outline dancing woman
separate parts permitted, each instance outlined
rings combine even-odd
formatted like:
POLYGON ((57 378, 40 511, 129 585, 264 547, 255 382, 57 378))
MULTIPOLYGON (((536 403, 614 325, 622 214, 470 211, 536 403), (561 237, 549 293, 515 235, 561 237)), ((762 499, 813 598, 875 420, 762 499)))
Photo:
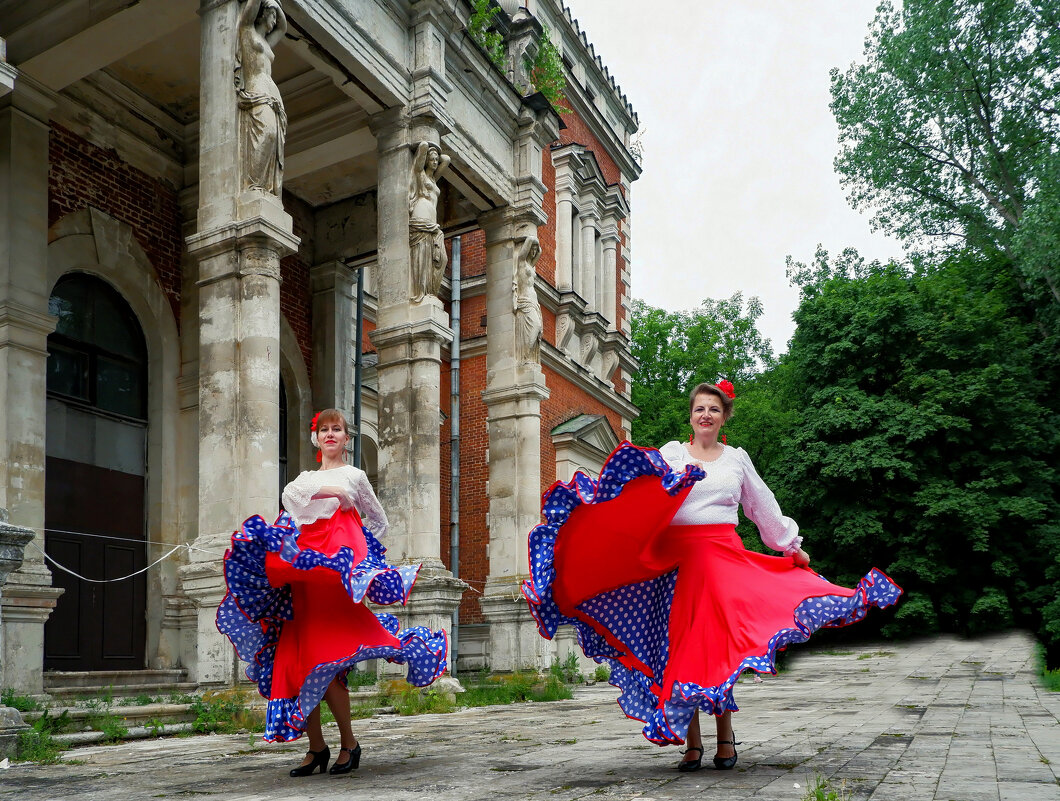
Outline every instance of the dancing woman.
POLYGON ((292 777, 327 771, 331 755, 321 730, 319 702, 325 699, 340 729, 340 754, 329 773, 346 773, 358 766, 362 749, 352 731, 346 675, 356 662, 379 658, 406 665, 409 684, 425 687, 446 669, 447 639, 444 631, 433 632, 421 626, 400 630, 396 616, 372 613, 363 602, 366 597, 376 604, 406 603, 420 566, 390 567, 383 559, 387 519, 363 471, 343 462, 348 433, 343 413, 330 408, 314 416, 311 439, 320 450, 320 469, 301 473, 282 493, 285 511, 271 527, 259 516, 250 517, 232 537, 232 544, 224 559, 228 593, 217 611, 217 628, 231 639, 240 659, 248 663, 246 674, 268 700, 265 741, 292 741, 307 732, 310 746, 303 763, 289 772, 292 777))
POLYGON ((737 710, 732 690, 742 671, 775 672, 775 652, 804 641, 818 628, 845 625, 861 619, 869 607, 894 604, 902 590, 875 567, 852 589, 832 584, 811 570, 795 522, 782 515, 774 496, 756 472, 746 452, 719 441, 720 430, 732 414, 734 393, 730 382, 698 385, 690 395, 691 442, 669 442, 659 451, 622 443, 603 465, 598 482, 579 472, 570 482, 554 484, 543 497, 544 522, 532 531, 529 540, 531 579, 522 588, 543 636, 551 639, 560 623, 575 625, 584 654, 611 666, 611 683, 623 690, 618 702, 627 715, 645 722, 644 737, 657 744, 688 744, 678 770, 695 771, 702 765, 699 711, 716 716, 718 748, 713 760, 717 769, 732 769, 738 760, 730 713, 737 710), (746 550, 736 531, 738 505, 756 524, 764 544, 785 556, 770 556, 746 550))

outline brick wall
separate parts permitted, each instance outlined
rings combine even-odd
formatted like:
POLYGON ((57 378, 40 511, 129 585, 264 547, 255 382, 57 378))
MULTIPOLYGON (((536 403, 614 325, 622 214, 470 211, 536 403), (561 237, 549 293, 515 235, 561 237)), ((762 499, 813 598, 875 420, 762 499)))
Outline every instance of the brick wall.
POLYGON ((131 226, 135 238, 155 270, 156 279, 169 300, 176 322, 180 324, 181 257, 184 249, 178 191, 169 184, 132 167, 122 160, 114 150, 99 147, 57 124, 53 124, 49 136, 49 226, 68 214, 93 207, 131 226))
MULTIPOLYGON (((465 593, 461 602, 460 613, 462 623, 479 623, 484 621, 478 601, 484 589, 489 570, 487 553, 488 533, 486 526, 488 507, 487 487, 488 475, 487 455, 488 451, 487 410, 481 396, 486 380, 486 359, 484 355, 461 360, 461 437, 460 460, 461 482, 460 513, 460 576, 473 588, 465 593)), ((443 467, 448 472, 448 462, 443 467)))
POLYGON ((293 330, 310 376, 312 375, 312 295, 309 274, 312 258, 313 209, 307 204, 286 192, 283 197, 285 211, 292 216, 294 234, 300 238, 298 252, 284 257, 280 263, 281 273, 280 302, 281 312, 293 330))

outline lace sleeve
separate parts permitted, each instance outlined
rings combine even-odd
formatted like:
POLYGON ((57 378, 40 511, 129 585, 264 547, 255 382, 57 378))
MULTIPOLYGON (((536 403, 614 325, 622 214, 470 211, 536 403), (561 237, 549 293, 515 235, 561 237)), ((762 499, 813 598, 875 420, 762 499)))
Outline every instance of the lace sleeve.
POLYGON ((381 542, 385 536, 389 527, 386 515, 371 486, 366 474, 360 470, 356 470, 355 475, 351 477, 351 495, 364 524, 381 542))
POLYGON ((741 447, 736 451, 743 466, 743 476, 740 502, 746 514, 757 526, 761 539, 765 545, 786 555, 793 553, 801 546, 803 539, 798 533, 799 528, 796 522, 790 518, 783 516, 774 495, 758 474, 746 452, 741 447))
POLYGON ((298 517, 301 512, 305 510, 310 502, 315 491, 307 482, 301 480, 301 475, 286 485, 282 494, 282 503, 285 510, 293 517, 298 517))

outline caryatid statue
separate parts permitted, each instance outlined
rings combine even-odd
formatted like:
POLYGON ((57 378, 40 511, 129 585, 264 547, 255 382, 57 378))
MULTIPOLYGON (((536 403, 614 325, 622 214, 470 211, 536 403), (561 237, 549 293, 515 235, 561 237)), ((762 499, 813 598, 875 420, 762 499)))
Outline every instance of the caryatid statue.
POLYGON ((287 120, 280 92, 272 77, 272 65, 275 47, 283 38, 287 30, 287 19, 278 0, 240 0, 243 4, 239 17, 235 75, 235 83, 238 95, 239 118, 241 189, 259 189, 280 197, 282 184, 284 150, 287 127, 287 120))
POLYGON ((516 354, 518 363, 540 363, 540 345, 543 327, 541 310, 535 286, 536 264, 541 254, 540 244, 536 236, 531 233, 524 238, 518 250, 513 279, 513 306, 515 321, 516 354))
POLYGON ((440 195, 438 180, 449 166, 450 157, 442 155, 439 146, 425 141, 418 144, 411 170, 409 192, 410 234, 410 252, 412 285, 411 292, 413 301, 418 302, 428 295, 438 295, 447 262, 442 229, 438 222, 437 206, 440 195))

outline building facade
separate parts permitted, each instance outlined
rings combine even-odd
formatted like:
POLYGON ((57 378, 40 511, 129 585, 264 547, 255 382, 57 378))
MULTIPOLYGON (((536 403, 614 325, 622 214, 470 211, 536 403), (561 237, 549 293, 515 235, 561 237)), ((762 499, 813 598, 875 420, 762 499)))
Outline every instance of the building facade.
POLYGON ((526 543, 544 488, 580 468, 594 473, 637 414, 629 399, 630 188, 640 169, 629 148, 639 120, 561 0, 502 2, 493 23, 506 45, 496 61, 467 33, 473 7, 465 0, 149 0, 118 2, 0 0, 0 250, 0 503, 12 525, 34 532, 21 565, 2 586, 2 686, 43 693, 48 674, 109 671, 118 684, 145 670, 178 671, 200 687, 233 683, 241 675, 231 647, 214 626, 214 612, 226 590, 220 562, 233 529, 250 514, 276 517, 282 484, 315 464, 308 428, 314 409, 360 410, 360 458, 390 519, 389 561, 424 563, 403 622, 452 630, 460 669, 543 667, 575 645, 541 640, 518 591, 527 571, 526 543), (548 37, 558 49, 567 81, 562 114, 533 89, 529 65, 548 37))

